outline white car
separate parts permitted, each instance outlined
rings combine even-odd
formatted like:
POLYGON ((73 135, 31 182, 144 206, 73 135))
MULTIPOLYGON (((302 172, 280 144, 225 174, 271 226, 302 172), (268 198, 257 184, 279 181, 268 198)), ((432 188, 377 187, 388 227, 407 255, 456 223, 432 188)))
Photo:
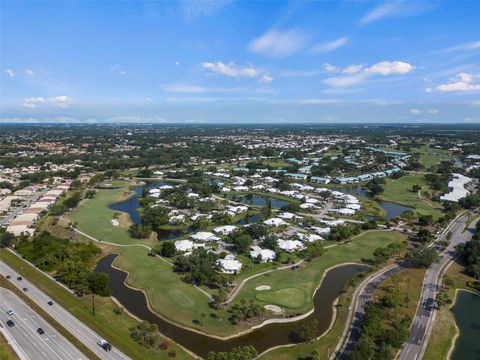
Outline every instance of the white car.
POLYGON ((7 309, 7 314, 11 316, 12 315, 14 315, 14 312, 13 311, 9 309, 8 311, 7 309))

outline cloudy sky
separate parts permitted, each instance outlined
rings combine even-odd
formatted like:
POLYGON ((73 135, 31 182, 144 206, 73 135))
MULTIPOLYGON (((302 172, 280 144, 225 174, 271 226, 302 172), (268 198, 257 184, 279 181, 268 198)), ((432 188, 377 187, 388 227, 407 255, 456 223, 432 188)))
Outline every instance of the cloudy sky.
POLYGON ((0 1, 0 92, 0 122, 137 122, 184 123, 233 122, 237 123, 374 122, 436 122, 453 123, 480 122, 480 1, 325 1, 307 2, 206 0, 169 2, 11 1, 0 1))

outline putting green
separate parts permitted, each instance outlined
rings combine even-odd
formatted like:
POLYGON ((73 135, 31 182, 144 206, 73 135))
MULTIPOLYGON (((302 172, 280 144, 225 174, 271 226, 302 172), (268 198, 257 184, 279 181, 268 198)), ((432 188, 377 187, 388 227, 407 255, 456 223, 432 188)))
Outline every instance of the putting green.
POLYGON ((293 287, 288 287, 290 288, 286 288, 270 291, 265 291, 254 296, 259 300, 277 305, 279 306, 293 309, 302 307, 307 300, 307 296, 306 292, 302 289, 297 288, 293 287))

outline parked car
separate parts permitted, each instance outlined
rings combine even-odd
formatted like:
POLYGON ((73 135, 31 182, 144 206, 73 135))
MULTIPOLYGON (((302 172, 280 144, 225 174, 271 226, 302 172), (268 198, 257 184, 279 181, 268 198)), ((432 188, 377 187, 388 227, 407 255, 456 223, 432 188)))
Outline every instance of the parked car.
POLYGON ((14 313, 10 308, 8 311, 7 309, 7 314, 11 316, 12 315, 14 315, 14 313))
POLYGON ((13 327, 15 325, 13 321, 12 320, 8 320, 6 323, 9 327, 13 327))
POLYGON ((38 334, 43 335, 44 334, 44 330, 42 328, 38 328, 37 331, 38 334))

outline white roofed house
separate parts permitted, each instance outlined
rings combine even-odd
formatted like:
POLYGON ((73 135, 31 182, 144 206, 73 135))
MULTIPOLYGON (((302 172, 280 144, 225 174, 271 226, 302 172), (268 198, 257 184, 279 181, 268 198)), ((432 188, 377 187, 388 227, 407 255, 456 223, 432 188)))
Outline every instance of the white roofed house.
POLYGON ((270 226, 279 227, 277 226, 287 225, 287 224, 283 219, 279 218, 271 218, 264 221, 263 220, 263 224, 270 226))
POLYGON ((301 242, 297 240, 284 240, 280 239, 279 238, 278 243, 279 248, 287 252, 293 252, 301 249, 304 247, 302 243, 303 242, 301 242))
POLYGON ((217 234, 223 235, 227 235, 233 232, 237 229, 237 226, 231 225, 225 225, 223 226, 217 227, 213 229, 213 232, 217 234))
POLYGON ((226 274, 236 274, 240 271, 242 267, 242 263, 240 261, 236 260, 234 255, 228 254, 230 255, 226 255, 224 259, 221 259, 217 260, 217 263, 220 267, 221 272, 225 273, 226 274))
POLYGON ((191 235, 190 238, 191 239, 195 241, 197 241, 204 242, 214 240, 211 238, 215 238, 215 235, 213 234, 214 233, 201 231, 191 235))
POLYGON ((253 260, 254 259, 260 258, 262 262, 266 262, 273 261, 276 257, 276 255, 274 251, 269 249, 262 249, 261 247, 257 246, 253 246, 251 247, 250 256, 253 260))
POLYGON ((316 234, 308 234, 298 233, 297 236, 304 242, 313 242, 317 241, 324 240, 322 237, 316 234))
POLYGON ((180 224, 184 223, 185 221, 185 215, 181 214, 177 215, 170 216, 169 223, 173 225, 180 224))
POLYGON ((193 242, 189 240, 179 240, 175 241, 175 249, 180 252, 185 252, 193 250, 193 242))

